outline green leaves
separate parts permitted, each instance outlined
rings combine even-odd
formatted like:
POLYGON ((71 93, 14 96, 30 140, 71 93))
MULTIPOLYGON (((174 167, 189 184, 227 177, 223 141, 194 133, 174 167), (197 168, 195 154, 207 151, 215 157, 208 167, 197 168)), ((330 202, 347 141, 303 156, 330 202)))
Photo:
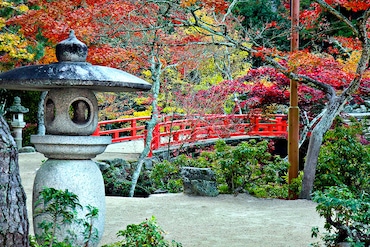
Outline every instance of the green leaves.
POLYGON ((315 187, 316 191, 313 195, 313 200, 318 203, 317 208, 318 213, 325 218, 326 222, 324 226, 327 232, 322 238, 328 246, 333 246, 344 241, 348 242, 353 246, 369 246, 370 242, 370 187, 369 183, 370 175, 370 154, 369 146, 361 144, 359 138, 362 128, 358 123, 353 123, 349 126, 344 126, 339 122, 334 129, 327 132, 319 157, 315 187))
POLYGON ((121 241, 111 245, 107 245, 104 247, 139 247, 137 246, 144 247, 181 247, 182 245, 173 240, 170 242, 164 239, 164 232, 161 227, 157 224, 156 219, 153 215, 150 219, 147 219, 143 222, 139 224, 132 224, 127 226, 126 230, 122 230, 117 233, 117 237, 121 237, 125 238, 121 241))
MULTIPOLYGON (((288 198, 288 185, 285 178, 288 168, 288 163, 283 161, 279 156, 272 156, 269 152, 269 144, 266 140, 258 142, 254 140, 241 143, 237 146, 231 146, 226 144, 224 140, 220 140, 215 143, 214 151, 203 151, 197 158, 191 158, 184 155, 179 156, 171 162, 167 161, 155 164, 150 176, 153 182, 155 188, 167 189, 171 192, 178 192, 182 190, 182 181, 180 177, 179 171, 182 166, 186 166, 204 168, 210 168, 215 172, 219 191, 222 193, 232 193, 247 192, 258 197, 288 198)), ((294 191, 299 191, 301 184, 301 177, 294 182, 294 191)))
POLYGON ((60 223, 70 223, 75 216, 75 210, 83 208, 79 203, 78 196, 71 192, 67 190, 63 191, 61 190, 57 190, 53 188, 45 188, 40 192, 39 199, 35 202, 35 207, 39 209, 36 210, 36 216, 47 213, 52 216, 53 221, 60 223), (42 208, 38 207, 42 205, 42 208))
POLYGON ((38 224, 38 226, 42 231, 41 235, 36 235, 35 239, 31 238, 32 247, 44 247, 48 246, 59 247, 76 247, 75 240, 78 234, 80 234, 70 230, 61 243, 56 236, 56 232, 61 226, 75 224, 83 226, 84 231, 81 233, 84 237, 84 247, 88 247, 90 243, 96 242, 98 238, 98 234, 97 229, 93 227, 94 220, 98 217, 99 209, 90 205, 86 205, 87 212, 84 219, 79 219, 77 216, 77 210, 82 210, 83 208, 80 203, 77 195, 67 190, 58 190, 54 188, 44 188, 40 193, 35 204, 36 212, 35 217, 38 217, 42 215, 50 216, 38 224), (42 245, 38 245, 34 240, 36 239, 42 245))
POLYGON ((325 237, 325 241, 328 246, 332 246, 340 242, 345 241, 352 242, 354 246, 367 246, 370 242, 370 199, 369 194, 363 192, 360 194, 354 192, 346 186, 331 186, 323 192, 321 191, 316 191, 313 195, 313 200, 318 203, 316 209, 319 214, 326 219, 325 229, 328 231, 325 237))
POLYGON ((323 190, 330 186, 348 186, 353 191, 365 191, 370 192, 370 186, 369 182, 370 172, 370 147, 360 143, 359 135, 362 129, 359 123, 354 123, 350 126, 344 126, 338 125, 333 130, 329 130, 325 136, 324 143, 321 149, 320 154, 318 159, 317 174, 315 182, 315 190, 323 190))

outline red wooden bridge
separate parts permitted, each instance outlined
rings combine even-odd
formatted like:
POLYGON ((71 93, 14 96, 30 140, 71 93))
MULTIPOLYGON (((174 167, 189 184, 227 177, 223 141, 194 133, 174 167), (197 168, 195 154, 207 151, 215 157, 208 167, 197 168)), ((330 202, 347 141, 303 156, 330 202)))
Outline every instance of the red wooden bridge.
MULTIPOLYGON (((251 137, 286 138, 287 134, 287 116, 276 114, 267 116, 257 115, 213 115, 199 116, 195 115, 191 116, 163 116, 159 117, 158 122, 153 131, 153 138, 151 144, 151 152, 167 147, 179 146, 188 143, 194 143, 202 141, 211 141, 213 140, 237 137, 244 138, 251 137)), ((99 122, 96 130, 93 135, 98 136, 111 135, 113 143, 142 139, 145 140, 147 135, 146 124, 150 119, 150 117, 137 117, 135 118, 128 118, 103 121, 99 122)))

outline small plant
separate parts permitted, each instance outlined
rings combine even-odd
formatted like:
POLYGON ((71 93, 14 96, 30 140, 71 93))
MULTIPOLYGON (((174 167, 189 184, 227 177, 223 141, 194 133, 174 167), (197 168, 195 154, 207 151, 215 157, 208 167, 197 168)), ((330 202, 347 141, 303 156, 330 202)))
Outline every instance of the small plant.
POLYGON ((83 209, 82 205, 79 202, 77 195, 67 190, 57 190, 53 188, 44 188, 40 193, 38 199, 35 204, 36 211, 35 218, 45 214, 50 220, 44 220, 37 225, 42 230, 42 234, 31 238, 31 246, 36 247, 76 247, 77 234, 82 234, 84 237, 84 243, 83 247, 87 247, 92 243, 96 242, 98 238, 98 234, 97 229, 93 227, 93 222, 98 216, 98 209, 90 205, 86 206, 88 213, 86 214, 84 219, 77 219, 77 210, 83 209), (56 234, 59 229, 64 226, 73 224, 82 225, 85 230, 81 233, 77 233, 70 230, 68 231, 68 235, 61 241, 58 240, 56 234))
MULTIPOLYGON (((324 192, 318 191, 313 194, 313 200, 318 203, 317 211, 326 221, 324 228, 328 231, 324 235, 323 239, 327 247, 328 246, 335 246, 339 243, 346 242, 355 247, 361 247, 370 246, 370 196, 364 192, 360 194, 353 193, 348 187, 340 187, 334 186, 327 188, 324 192)), ((313 237, 317 237, 319 232, 317 227, 314 227, 312 233, 313 237)))
POLYGON ((164 162, 158 163, 156 164, 150 174, 150 177, 153 183, 153 186, 157 189, 165 190, 172 193, 180 192, 182 189, 182 181, 179 174, 180 170, 181 167, 177 166, 177 162, 170 162, 166 160, 162 161, 164 162))
POLYGON ((164 239, 164 232, 159 225, 158 225, 154 216, 139 224, 132 224, 127 226, 126 230, 122 230, 117 233, 117 237, 123 237, 123 240, 112 244, 105 245, 102 247, 136 247, 140 246, 144 247, 180 247, 183 245, 173 240, 170 242, 164 239))
POLYGON ((235 147, 228 146, 224 141, 217 141, 215 148, 215 157, 213 158, 212 167, 215 171, 218 177, 219 187, 222 193, 237 193, 241 191, 246 191, 249 193, 258 197, 265 197, 286 198, 287 196, 288 186, 284 177, 288 169, 288 163, 283 161, 279 156, 272 156, 269 152, 269 147, 267 141, 256 142, 254 139, 248 142, 243 142, 235 147))

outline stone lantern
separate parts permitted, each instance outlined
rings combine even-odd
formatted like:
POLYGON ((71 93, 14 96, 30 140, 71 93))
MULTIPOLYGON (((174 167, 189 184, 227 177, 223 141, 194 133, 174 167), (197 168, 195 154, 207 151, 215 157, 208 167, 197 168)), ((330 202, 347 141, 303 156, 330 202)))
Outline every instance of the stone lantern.
POLYGON ((8 108, 7 111, 12 114, 12 119, 11 124, 13 132, 15 142, 16 142, 18 150, 22 150, 22 130, 25 126, 26 124, 24 121, 23 115, 28 112, 29 112, 29 109, 21 105, 21 101, 20 97, 16 96, 14 99, 13 105, 8 108))
MULTIPOLYGON (((35 212, 35 202, 41 190, 46 187, 65 190, 66 189, 78 195, 80 203, 83 207, 90 205, 99 208, 99 216, 93 227, 97 228, 100 240, 104 231, 105 208, 105 196, 103 179, 100 170, 91 159, 104 151, 107 145, 111 143, 111 136, 91 136, 97 126, 98 120, 98 106, 94 91, 143 91, 151 89, 151 84, 139 78, 120 70, 102 66, 95 66, 86 62, 87 52, 87 46, 76 38, 72 30, 69 38, 59 43, 56 48, 57 63, 22 67, 0 74, 0 88, 24 90, 31 90, 48 91, 44 104, 46 135, 42 136, 35 135, 31 136, 31 141, 39 152, 43 153, 48 159, 37 172, 33 190, 33 212, 35 212)), ((59 242, 63 240, 69 230, 83 231, 78 226, 70 225, 61 227, 57 234, 59 242)), ((45 219, 34 214, 33 219, 35 234, 40 234, 41 230, 37 225, 45 219)), ((83 234, 78 234, 77 245, 83 245, 83 234)), ((87 212, 85 208, 78 212, 80 218, 84 217, 87 212)))

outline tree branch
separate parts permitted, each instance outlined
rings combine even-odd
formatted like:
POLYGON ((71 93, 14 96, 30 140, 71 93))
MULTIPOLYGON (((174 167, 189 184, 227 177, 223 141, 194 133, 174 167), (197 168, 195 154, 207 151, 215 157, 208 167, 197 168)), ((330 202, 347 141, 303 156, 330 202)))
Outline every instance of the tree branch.
POLYGON ((345 23, 353 32, 357 37, 359 34, 359 32, 355 25, 353 25, 351 21, 324 1, 325 0, 315 0, 318 4, 328 12, 335 16, 336 17, 341 21, 345 23))
POLYGON ((230 14, 232 10, 239 1, 240 3, 240 0, 233 0, 230 4, 227 11, 223 17, 221 21, 223 23, 224 23, 228 15, 230 15, 230 14))

